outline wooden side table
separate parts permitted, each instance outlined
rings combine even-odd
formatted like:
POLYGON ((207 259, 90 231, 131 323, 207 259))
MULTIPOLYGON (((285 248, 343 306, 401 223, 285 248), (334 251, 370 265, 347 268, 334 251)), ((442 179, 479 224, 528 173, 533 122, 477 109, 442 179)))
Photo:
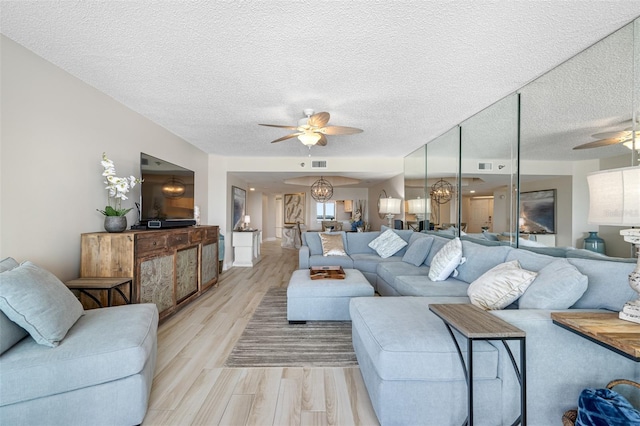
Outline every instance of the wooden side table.
POLYGON ((640 324, 623 320, 618 318, 618 313, 614 312, 553 312, 551 316, 553 323, 563 328, 589 340, 636 362, 640 362, 640 324))
POLYGON ((468 390, 468 417, 464 424, 473 425, 473 342, 477 340, 501 340, 508 354, 520 385, 521 393, 520 397, 521 413, 518 419, 513 424, 526 425, 526 336, 525 332, 501 319, 472 304, 430 304, 429 309, 442 319, 455 345, 463 368, 468 390), (461 350, 453 333, 452 327, 467 339, 467 360, 466 364, 461 350), (518 340, 520 344, 520 368, 519 368, 511 351, 506 342, 508 340, 518 340))
POLYGON ((107 292, 107 306, 112 306, 113 300, 113 291, 117 291, 128 305, 132 302, 132 277, 106 278, 99 278, 78 278, 64 283, 69 289, 78 291, 79 293, 84 294, 94 301, 99 307, 104 307, 99 299, 89 292, 91 290, 103 290, 107 292), (128 284, 128 296, 126 296, 120 287, 127 284, 128 284))

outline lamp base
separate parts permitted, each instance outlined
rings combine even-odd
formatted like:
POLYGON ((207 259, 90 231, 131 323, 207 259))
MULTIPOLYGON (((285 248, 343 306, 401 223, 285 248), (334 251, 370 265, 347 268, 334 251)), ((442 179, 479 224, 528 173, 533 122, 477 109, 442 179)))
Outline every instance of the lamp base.
POLYGON ((386 217, 388 220, 388 227, 392 229, 393 229, 393 219, 395 215, 391 214, 387 214, 386 217))

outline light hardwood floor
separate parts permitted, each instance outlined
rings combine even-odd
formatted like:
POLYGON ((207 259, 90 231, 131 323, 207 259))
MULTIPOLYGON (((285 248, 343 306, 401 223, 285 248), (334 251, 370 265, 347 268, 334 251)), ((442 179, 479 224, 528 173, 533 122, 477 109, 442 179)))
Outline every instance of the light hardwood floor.
POLYGON ((286 287, 291 274, 297 267, 297 250, 280 248, 280 240, 262 243, 262 260, 252 268, 235 267, 223 272, 218 286, 160 325, 158 332, 158 358, 148 411, 142 425, 378 425, 377 421, 358 368, 224 368, 224 362, 266 291, 269 287, 286 287))

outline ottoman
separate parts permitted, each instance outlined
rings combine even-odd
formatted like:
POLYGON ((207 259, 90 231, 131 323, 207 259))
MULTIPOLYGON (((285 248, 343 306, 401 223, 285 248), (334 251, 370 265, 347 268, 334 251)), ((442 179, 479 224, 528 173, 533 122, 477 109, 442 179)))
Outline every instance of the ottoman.
POLYGON ((334 320, 339 321, 350 320, 349 307, 350 300, 354 297, 373 296, 375 291, 367 279, 358 269, 345 269, 345 279, 324 279, 312 280, 308 269, 294 271, 289 282, 287 290, 287 318, 290 323, 303 322, 310 320, 334 320))

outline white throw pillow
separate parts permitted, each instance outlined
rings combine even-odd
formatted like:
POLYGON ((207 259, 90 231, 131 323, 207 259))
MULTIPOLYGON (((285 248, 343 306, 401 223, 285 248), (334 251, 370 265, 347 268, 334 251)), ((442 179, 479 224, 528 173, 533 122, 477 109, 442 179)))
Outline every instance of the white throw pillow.
POLYGON ((381 234, 367 245, 375 251, 382 258, 388 258, 396 253, 408 244, 407 242, 390 229, 381 234))
POLYGON ((457 237, 447 243, 440 249, 431 262, 428 278, 433 281, 441 281, 445 280, 453 273, 454 278, 457 274, 456 267, 464 263, 466 260, 462 255, 462 244, 459 238, 457 237))
POLYGON ((487 310, 492 310, 503 309, 512 303, 520 297, 537 276, 536 272, 529 271, 521 268, 517 259, 509 262, 503 263, 498 265, 486 272, 470 284, 467 293, 473 304, 487 310))
POLYGON ((584 275, 573 265, 565 259, 557 259, 540 270, 537 277, 531 284, 518 301, 518 305, 520 309, 539 309, 560 310, 570 308, 584 293, 587 289, 588 285, 588 277, 584 275))

